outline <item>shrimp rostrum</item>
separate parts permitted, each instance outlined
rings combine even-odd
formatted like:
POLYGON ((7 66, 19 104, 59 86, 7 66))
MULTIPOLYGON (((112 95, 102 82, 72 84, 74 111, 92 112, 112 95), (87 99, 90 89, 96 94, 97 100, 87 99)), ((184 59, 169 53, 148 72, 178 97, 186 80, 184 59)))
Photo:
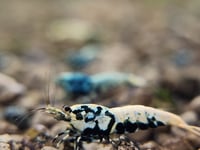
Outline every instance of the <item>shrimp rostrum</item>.
POLYGON ((158 109, 141 105, 130 105, 119 107, 109 108, 101 105, 91 104, 79 104, 71 106, 64 106, 63 110, 53 107, 49 106, 45 108, 45 112, 51 114, 55 119, 67 121, 70 125, 70 127, 61 133, 57 135, 54 141, 58 143, 67 140, 73 140, 75 149, 79 149, 79 146, 82 141, 91 142, 95 140, 99 140, 100 142, 105 141, 111 142, 111 135, 115 134, 119 134, 133 133, 139 130, 145 130, 149 128, 156 128, 160 126, 170 125, 178 127, 193 133, 198 136, 200 136, 200 127, 193 126, 189 125, 182 120, 178 115, 158 109))

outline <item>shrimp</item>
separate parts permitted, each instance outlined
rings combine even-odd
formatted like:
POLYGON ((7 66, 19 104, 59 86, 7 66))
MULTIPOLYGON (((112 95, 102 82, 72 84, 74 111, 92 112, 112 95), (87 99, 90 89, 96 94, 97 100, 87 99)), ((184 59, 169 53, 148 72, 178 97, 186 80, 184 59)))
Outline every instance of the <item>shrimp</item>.
POLYGON ((91 75, 88 75, 80 72, 72 73, 74 72, 69 72, 67 73, 61 73, 56 79, 56 83, 66 92, 73 97, 74 96, 86 96, 94 94, 97 95, 102 95, 113 90, 113 89, 118 88, 123 86, 138 87, 144 87, 146 84, 146 80, 140 77, 133 74, 129 74, 116 72, 108 72, 91 75))
POLYGON ((79 149, 82 141, 91 142, 98 140, 101 142, 104 140, 110 142, 111 142, 111 135, 115 134, 122 135, 128 133, 133 133, 139 130, 145 130, 149 128, 156 128, 160 126, 164 126, 168 125, 178 127, 188 131, 200 137, 200 127, 193 126, 189 125, 181 119, 178 115, 158 109, 141 105, 130 105, 119 107, 109 108, 101 105, 93 104, 75 104, 77 105, 69 106, 65 105, 62 110, 54 107, 49 106, 43 109, 44 111, 51 115, 56 119, 65 121, 69 123, 70 127, 55 137, 54 142, 59 143, 66 140, 70 140, 74 142, 74 149, 77 150, 79 149))

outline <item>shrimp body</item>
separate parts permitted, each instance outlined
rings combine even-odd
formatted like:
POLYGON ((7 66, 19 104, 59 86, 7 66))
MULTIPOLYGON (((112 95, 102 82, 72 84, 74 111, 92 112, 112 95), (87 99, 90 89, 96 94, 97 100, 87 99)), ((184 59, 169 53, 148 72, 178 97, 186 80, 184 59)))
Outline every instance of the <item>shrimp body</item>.
POLYGON ((140 87, 141 87, 145 86, 146 82, 143 78, 140 77, 133 74, 129 74, 116 72, 104 72, 106 73, 102 73, 96 74, 92 76, 91 77, 92 82, 94 86, 95 91, 98 91, 100 93, 106 93, 104 92, 109 91, 113 88, 116 88, 122 86, 140 87))
POLYGON ((112 108, 109 110, 116 116, 115 118, 116 122, 113 126, 111 133, 119 133, 117 134, 130 133, 135 132, 139 130, 144 130, 150 128, 155 128, 161 126, 167 125, 168 123, 168 121, 164 119, 165 112, 163 115, 162 111, 149 107, 144 106, 140 105, 129 105, 127 106, 112 108))
POLYGON ((90 76, 86 74, 82 73, 72 73, 68 72, 70 73, 63 73, 59 75, 56 79, 56 83, 65 91, 73 97, 74 96, 80 96, 89 95, 93 90, 93 84, 90 76))
POLYGON ((123 106, 123 107, 108 108, 100 105, 90 104, 84 104, 82 105, 75 105, 71 107, 71 118, 70 125, 78 131, 83 135, 101 135, 108 136, 111 134, 115 133, 119 134, 136 132, 136 131, 140 129, 142 130, 146 129, 150 127, 155 128, 159 126, 166 125, 168 121, 161 117, 167 116, 165 115, 167 114, 162 114, 162 111, 148 107, 136 105, 123 106))
POLYGON ((110 108, 110 110, 116 117, 116 122, 112 129, 111 133, 119 133, 119 134, 135 132, 139 130, 145 130, 149 128, 156 128, 160 126, 170 125, 179 127, 188 126, 180 117, 172 113, 158 109, 141 105, 130 105, 126 106, 113 108, 110 108))
POLYGON ((108 72, 91 75, 86 74, 84 73, 78 72, 72 73, 74 72, 68 72, 64 73, 61 73, 56 79, 56 84, 62 88, 69 96, 74 97, 86 96, 97 95, 95 96, 103 95, 107 93, 110 93, 113 89, 117 89, 121 87, 144 87, 146 84, 146 80, 140 77, 133 74, 128 74, 116 72, 108 72))
MULTIPOLYGON (((119 107, 109 108, 101 105, 91 104, 78 104, 70 107, 65 105, 63 110, 55 109, 52 107, 47 107, 45 111, 52 115, 57 119, 67 121, 72 127, 62 133, 68 135, 59 140, 66 140, 69 136, 69 130, 72 130, 76 136, 82 138, 87 140, 85 141, 91 141, 99 139, 100 140, 105 139, 109 139, 110 135, 115 134, 120 134, 131 133, 135 132, 139 130, 145 130, 149 128, 156 128, 160 126, 170 125, 175 126, 182 128, 199 136, 200 136, 200 127, 191 126, 185 123, 179 116, 172 113, 161 110, 154 108, 141 105, 131 105, 119 107), (50 113, 50 112, 54 110, 54 113, 50 113), (58 113, 56 114, 56 110, 58 113)), ((57 139, 61 134, 56 137, 57 139)))

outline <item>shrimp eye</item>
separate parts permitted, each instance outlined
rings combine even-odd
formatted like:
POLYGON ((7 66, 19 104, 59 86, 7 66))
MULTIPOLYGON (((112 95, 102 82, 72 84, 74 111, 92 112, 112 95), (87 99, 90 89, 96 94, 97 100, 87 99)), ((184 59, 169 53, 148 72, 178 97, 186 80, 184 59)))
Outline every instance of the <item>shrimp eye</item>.
POLYGON ((71 106, 65 105, 64 104, 63 109, 67 112, 71 112, 72 111, 70 107, 71 106))

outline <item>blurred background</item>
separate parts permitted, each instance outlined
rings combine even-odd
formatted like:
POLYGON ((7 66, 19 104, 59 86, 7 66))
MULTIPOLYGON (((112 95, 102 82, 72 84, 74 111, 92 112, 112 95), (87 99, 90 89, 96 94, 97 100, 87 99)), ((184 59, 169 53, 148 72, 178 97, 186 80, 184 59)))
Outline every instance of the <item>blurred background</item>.
MULTIPOLYGON (((62 72, 82 72, 91 75, 100 73, 113 71, 125 73, 132 73, 146 80, 147 84, 144 88, 124 89, 120 93, 116 92, 112 97, 108 96, 94 102, 111 106, 119 106, 129 104, 142 104, 160 108, 180 114, 188 122, 196 125, 200 125, 199 119, 200 107, 200 68, 200 4, 199 0, 188 1, 186 0, 146 0, 142 1, 138 0, 126 0, 122 1, 118 0, 103 0, 99 1, 95 0, 76 1, 68 0, 45 0, 41 1, 37 0, 32 1, 22 0, 13 1, 9 0, 0 0, 0 101, 1 119, 0 132, 4 138, 4 133, 9 133, 8 139, 14 139, 10 134, 19 134, 23 140, 22 134, 26 133, 30 128, 34 130, 39 123, 46 131, 36 131, 39 133, 48 133, 48 135, 55 135, 58 131, 56 121, 48 120, 42 120, 41 113, 32 117, 28 117, 29 121, 22 123, 26 127, 17 125, 15 121, 13 122, 12 113, 16 114, 17 110, 26 109, 18 114, 22 115, 33 109, 37 108, 46 101, 49 94, 56 106, 57 105, 81 103, 83 101, 65 100, 63 92, 51 85, 55 76, 62 72), (11 106, 16 106, 20 108, 7 110, 11 106), (31 126, 26 122, 32 122, 31 126), (50 92, 46 89, 49 87, 50 92)), ((149 131, 137 139, 145 145, 144 140, 148 145, 152 140, 151 146, 156 148, 169 147, 169 149, 194 149, 200 146, 200 142, 193 137, 184 140, 173 136, 174 133, 180 134, 176 129, 173 133, 166 133, 167 128, 163 130, 156 137, 155 132, 149 131), (171 141, 163 143, 164 139, 171 139, 176 138, 174 146, 171 141), (182 143, 181 147, 177 147, 177 143, 182 143)), ((33 139, 32 132, 26 134, 33 139)), ((41 144, 37 147, 42 148, 45 144, 41 144)))

